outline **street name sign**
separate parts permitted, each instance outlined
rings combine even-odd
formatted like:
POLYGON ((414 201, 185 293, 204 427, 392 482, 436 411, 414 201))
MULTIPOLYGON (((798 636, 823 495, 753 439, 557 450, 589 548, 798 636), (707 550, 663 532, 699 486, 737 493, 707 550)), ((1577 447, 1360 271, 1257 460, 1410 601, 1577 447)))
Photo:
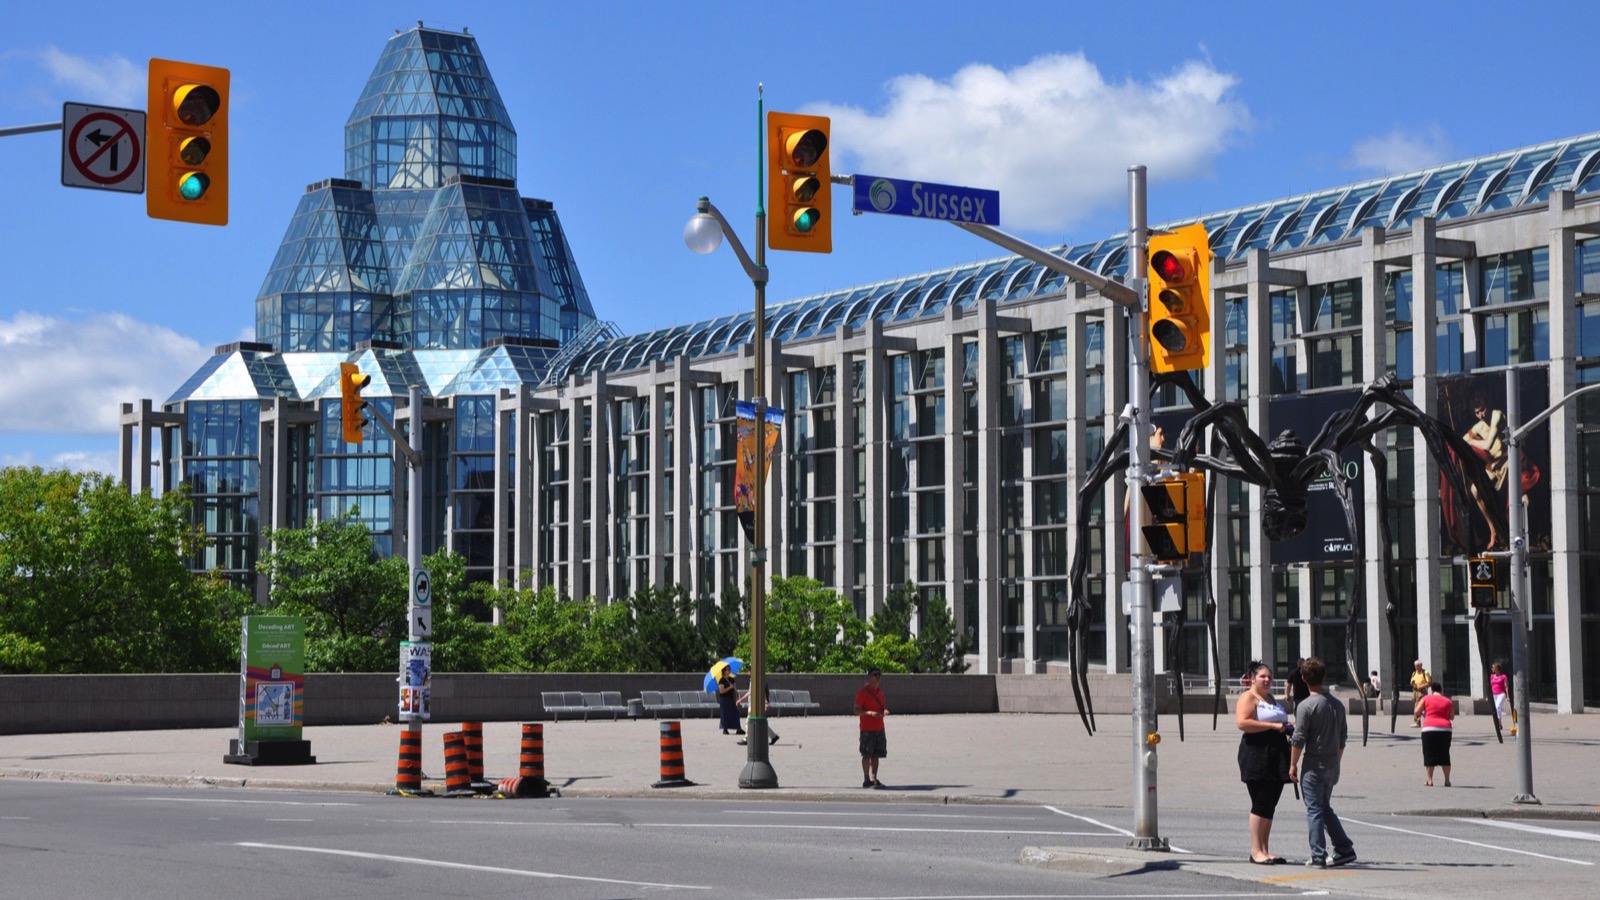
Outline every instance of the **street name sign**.
POLYGON ((997 226, 1000 218, 998 191, 868 175, 857 174, 853 176, 854 190, 853 211, 857 213, 876 213, 997 226))
POLYGON ((63 104, 61 183, 65 186, 136 193, 143 193, 145 186, 145 154, 146 112, 69 102, 63 104))

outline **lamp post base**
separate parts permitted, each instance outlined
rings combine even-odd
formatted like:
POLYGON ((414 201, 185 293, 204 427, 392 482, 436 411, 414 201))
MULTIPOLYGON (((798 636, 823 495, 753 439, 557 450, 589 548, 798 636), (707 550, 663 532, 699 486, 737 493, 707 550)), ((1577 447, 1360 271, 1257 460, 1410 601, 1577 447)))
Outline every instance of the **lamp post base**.
POLYGON ((1541 801, 1535 796, 1531 794, 1518 794, 1512 798, 1512 803, 1521 804, 1542 805, 1541 801))
POLYGON ((768 723, 765 717, 751 716, 747 722, 747 732, 748 748, 747 761, 739 777, 739 787, 747 789, 779 788, 778 778, 768 759, 769 737, 768 723))
POLYGON ((1170 847, 1167 839, 1158 837, 1135 837, 1127 845, 1128 849, 1151 851, 1170 852, 1170 847))

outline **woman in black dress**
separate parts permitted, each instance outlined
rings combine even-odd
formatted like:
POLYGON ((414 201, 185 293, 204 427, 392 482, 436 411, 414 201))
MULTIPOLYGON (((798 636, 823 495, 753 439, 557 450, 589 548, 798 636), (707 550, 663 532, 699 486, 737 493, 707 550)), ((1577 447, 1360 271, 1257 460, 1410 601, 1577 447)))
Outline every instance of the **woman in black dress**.
POLYGON ((1251 798, 1249 825, 1251 862, 1263 865, 1284 864, 1286 860, 1270 853, 1269 840, 1273 817, 1288 776, 1290 750, 1287 736, 1292 731, 1287 712, 1273 695, 1270 668, 1258 662, 1251 662, 1246 673, 1246 689, 1236 704, 1236 724, 1242 734, 1238 752, 1241 779, 1246 785, 1251 798))

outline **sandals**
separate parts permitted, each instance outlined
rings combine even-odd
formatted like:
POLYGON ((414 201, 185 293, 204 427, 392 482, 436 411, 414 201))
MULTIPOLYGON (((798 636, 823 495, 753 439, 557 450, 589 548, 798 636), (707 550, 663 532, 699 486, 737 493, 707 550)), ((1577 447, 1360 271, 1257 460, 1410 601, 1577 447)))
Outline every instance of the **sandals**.
POLYGON ((1285 858, 1276 856, 1265 859, 1257 860, 1253 856, 1248 858, 1251 863, 1259 865, 1282 865, 1288 863, 1285 858))

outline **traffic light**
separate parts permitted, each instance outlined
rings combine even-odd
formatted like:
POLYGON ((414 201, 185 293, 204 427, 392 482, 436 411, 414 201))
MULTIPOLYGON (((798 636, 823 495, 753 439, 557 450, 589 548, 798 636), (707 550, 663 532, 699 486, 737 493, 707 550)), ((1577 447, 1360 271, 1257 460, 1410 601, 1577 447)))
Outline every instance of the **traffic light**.
POLYGON ((828 118, 772 111, 767 116, 768 155, 768 227, 767 244, 770 249, 831 253, 831 196, 828 118))
POLYGON ((1151 521, 1141 529, 1150 552, 1159 561, 1185 562, 1190 554, 1203 552, 1205 548, 1205 516, 1204 473, 1186 472, 1143 486, 1141 492, 1149 510, 1151 521))
POLYGON ((1211 347, 1209 295, 1210 264, 1212 257, 1204 224, 1195 223, 1164 234, 1152 235, 1149 241, 1149 285, 1148 324, 1150 340, 1150 370, 1157 373, 1207 368, 1211 347))
POLYGON ((1496 559, 1487 557, 1474 557, 1467 561, 1470 589, 1470 605, 1475 608, 1493 608, 1499 605, 1499 596, 1496 559))
POLYGON ((148 217, 214 225, 228 224, 228 155, 229 69, 151 58, 148 71, 147 180, 147 213, 148 217))
POLYGON ((348 443, 359 444, 363 441, 362 431, 366 421, 363 411, 368 404, 359 394, 371 381, 370 375, 360 373, 358 367, 352 363, 340 363, 340 384, 342 403, 341 407, 343 440, 348 443))

